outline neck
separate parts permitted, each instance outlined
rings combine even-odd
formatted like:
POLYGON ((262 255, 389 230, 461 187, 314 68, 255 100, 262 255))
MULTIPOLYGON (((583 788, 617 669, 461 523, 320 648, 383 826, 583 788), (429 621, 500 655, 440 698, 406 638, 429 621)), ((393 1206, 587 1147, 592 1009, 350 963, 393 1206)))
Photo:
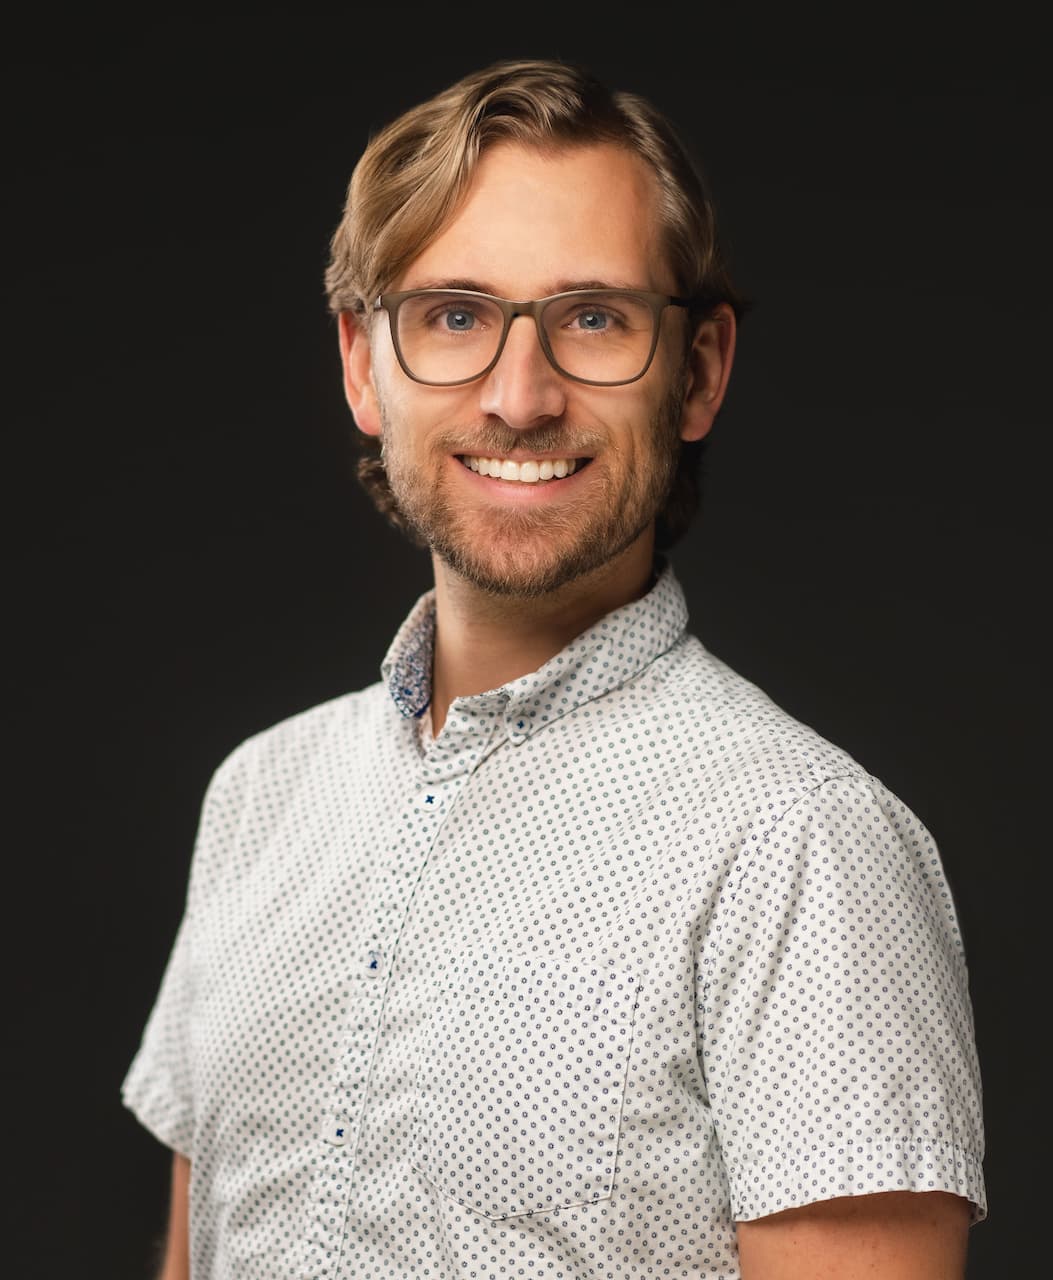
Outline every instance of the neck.
POLYGON ((653 560, 653 536, 645 536, 601 568, 539 598, 496 595, 474 586, 433 555, 436 586, 436 631, 431 703, 432 731, 439 734, 453 699, 491 690, 538 669, 602 617, 644 595, 650 586, 653 560))

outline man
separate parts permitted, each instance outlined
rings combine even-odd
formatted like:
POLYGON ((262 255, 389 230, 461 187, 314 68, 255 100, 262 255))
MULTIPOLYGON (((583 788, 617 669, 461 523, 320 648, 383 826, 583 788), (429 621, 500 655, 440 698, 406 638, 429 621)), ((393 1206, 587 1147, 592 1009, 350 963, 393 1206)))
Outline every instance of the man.
POLYGON ((733 362, 739 305, 721 260, 711 205, 672 129, 651 105, 557 62, 516 62, 481 70, 395 121, 373 139, 354 171, 327 278, 349 404, 359 430, 381 448, 363 470, 382 508, 430 550, 436 579, 394 638, 377 685, 308 710, 242 743, 218 769, 205 798, 183 925, 125 1091, 126 1103, 175 1154, 166 1277, 645 1276, 944 1278, 963 1275, 968 1224, 985 1216, 980 1091, 961 938, 937 851, 918 818, 850 756, 783 712, 687 633, 684 599, 664 551, 683 528, 695 494, 697 453, 721 406, 733 362))

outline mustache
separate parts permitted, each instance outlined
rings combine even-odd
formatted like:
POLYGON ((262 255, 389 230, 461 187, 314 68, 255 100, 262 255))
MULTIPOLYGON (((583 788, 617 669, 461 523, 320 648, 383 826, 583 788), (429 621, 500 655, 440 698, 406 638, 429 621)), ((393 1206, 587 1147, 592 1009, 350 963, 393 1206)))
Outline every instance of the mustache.
POLYGON ((439 433, 434 440, 435 448, 444 453, 478 456, 506 456, 517 450, 533 453, 595 454, 603 441, 597 433, 574 428, 562 423, 547 423, 537 427, 516 430, 498 422, 481 425, 477 427, 439 433))

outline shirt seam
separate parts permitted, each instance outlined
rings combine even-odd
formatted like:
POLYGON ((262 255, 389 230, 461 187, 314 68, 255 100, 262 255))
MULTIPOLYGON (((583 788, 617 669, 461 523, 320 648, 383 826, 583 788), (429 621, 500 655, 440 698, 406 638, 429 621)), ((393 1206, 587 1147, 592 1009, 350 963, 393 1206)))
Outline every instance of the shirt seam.
POLYGON ((828 775, 811 788, 789 801, 785 808, 769 825, 758 845, 752 848, 748 859, 737 878, 734 887, 722 894, 722 901, 713 924, 711 936, 712 942, 702 960, 707 972, 703 987, 702 1009, 708 1012, 711 982, 716 966, 723 954, 722 932, 727 918, 748 873, 766 855, 771 837, 785 822, 793 811, 819 792, 830 783, 847 780, 860 781, 860 774, 853 771, 828 775))

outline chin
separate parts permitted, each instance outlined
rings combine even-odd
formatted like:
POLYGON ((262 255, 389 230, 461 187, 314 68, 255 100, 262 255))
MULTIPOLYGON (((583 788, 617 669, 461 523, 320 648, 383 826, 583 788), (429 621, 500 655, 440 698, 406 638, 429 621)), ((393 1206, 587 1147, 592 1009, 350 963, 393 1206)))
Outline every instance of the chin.
POLYGON ((490 530, 481 538, 441 538, 432 542, 432 549, 451 570, 478 589, 503 598, 536 599, 547 595, 607 565, 633 542, 640 531, 612 541, 609 530, 575 530, 575 536, 563 537, 550 524, 545 530, 490 530))
POLYGON ((494 549, 485 557, 466 554, 455 549, 436 547, 435 551, 443 562, 459 576, 477 588, 490 594, 506 598, 538 599, 556 590, 584 572, 565 559, 544 555, 525 554, 522 547, 502 553, 494 549))

